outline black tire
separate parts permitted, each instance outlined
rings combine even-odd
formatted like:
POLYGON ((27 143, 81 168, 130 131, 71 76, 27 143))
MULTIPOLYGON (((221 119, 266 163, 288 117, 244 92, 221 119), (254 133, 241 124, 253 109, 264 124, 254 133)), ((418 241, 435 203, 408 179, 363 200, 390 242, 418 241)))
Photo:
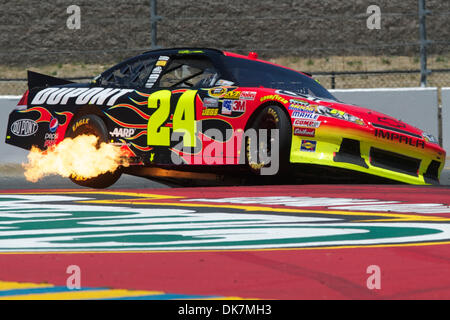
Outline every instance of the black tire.
MULTIPOLYGON (((83 115, 75 118, 67 130, 65 137, 74 138, 81 135, 95 135, 99 137, 98 146, 103 142, 108 142, 109 134, 106 126, 102 119, 96 115, 91 114, 87 115, 83 115)), ((69 176, 70 180, 76 184, 81 186, 100 189, 109 187, 115 183, 120 177, 122 173, 122 169, 118 167, 117 171, 104 173, 92 178, 85 178, 77 176, 69 176)))
MULTIPOLYGON (((288 172, 289 167, 289 163, 291 143, 291 137, 292 133, 291 122, 287 114, 283 111, 281 107, 277 105, 270 105, 263 108, 257 115, 251 123, 250 128, 254 129, 258 132, 259 129, 267 129, 269 134, 270 133, 270 129, 279 129, 279 167, 277 175, 282 175, 288 172)), ((245 143, 245 149, 246 163, 254 174, 261 174, 261 169, 265 167, 270 167, 270 163, 266 164, 256 155, 259 155, 262 148, 266 148, 268 156, 272 158, 270 147, 267 143, 271 137, 269 135, 268 139, 263 139, 257 142, 256 152, 251 152, 251 137, 246 136, 245 143)))

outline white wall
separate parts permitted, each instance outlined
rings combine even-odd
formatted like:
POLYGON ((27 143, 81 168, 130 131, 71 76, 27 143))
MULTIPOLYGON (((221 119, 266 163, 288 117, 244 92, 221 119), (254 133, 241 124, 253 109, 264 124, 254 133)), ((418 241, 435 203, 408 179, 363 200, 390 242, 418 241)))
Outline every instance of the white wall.
POLYGON ((10 112, 11 112, 20 100, 21 96, 0 96, 0 163, 19 163, 26 162, 26 158, 28 151, 20 148, 9 145, 5 143, 8 120, 10 112))
POLYGON ((335 97, 344 102, 368 108, 392 116, 438 137, 439 133, 438 124, 438 92, 437 88, 419 88, 386 88, 364 89, 350 89, 330 90, 335 97))
POLYGON ((443 146, 444 148, 447 152, 447 157, 450 158, 450 88, 442 88, 442 130, 443 146))

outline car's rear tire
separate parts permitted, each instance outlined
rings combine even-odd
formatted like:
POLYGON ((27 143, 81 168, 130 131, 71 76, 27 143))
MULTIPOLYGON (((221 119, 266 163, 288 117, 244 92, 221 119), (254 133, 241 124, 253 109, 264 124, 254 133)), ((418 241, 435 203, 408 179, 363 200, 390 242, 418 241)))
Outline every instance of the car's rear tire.
POLYGON ((283 111, 281 107, 277 105, 268 105, 261 110, 256 116, 251 123, 250 128, 256 130, 256 134, 261 129, 267 129, 268 135, 268 139, 260 139, 263 141, 257 141, 256 152, 251 152, 252 139, 250 134, 246 135, 245 144, 245 151, 246 163, 252 172, 256 174, 262 174, 261 169, 265 167, 270 167, 271 163, 265 163, 257 156, 257 159, 254 159, 256 155, 260 155, 261 148, 266 148, 269 157, 274 161, 276 155, 271 153, 271 147, 267 142, 273 139, 270 134, 271 129, 278 129, 279 135, 279 152, 278 157, 279 163, 277 175, 283 175, 288 171, 290 154, 292 129, 291 128, 291 122, 287 114, 283 111))
MULTIPOLYGON (((76 117, 68 128, 65 136, 67 137, 74 138, 81 135, 94 135, 99 137, 97 147, 103 142, 108 142, 109 134, 106 126, 102 119, 98 116, 93 114, 89 114, 76 117)), ((85 178, 81 176, 72 175, 69 177, 71 181, 78 185, 86 187, 101 189, 106 188, 114 184, 120 177, 122 173, 122 169, 120 167, 113 172, 104 173, 92 178, 85 178)))

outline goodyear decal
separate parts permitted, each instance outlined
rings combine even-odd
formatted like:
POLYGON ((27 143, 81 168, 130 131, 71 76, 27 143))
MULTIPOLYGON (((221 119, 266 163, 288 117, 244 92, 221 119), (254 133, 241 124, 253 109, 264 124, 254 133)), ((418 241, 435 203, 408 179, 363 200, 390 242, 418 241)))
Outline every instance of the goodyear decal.
POLYGON ((87 119, 83 119, 76 122, 72 127, 72 131, 74 131, 81 126, 84 125, 88 124, 90 120, 89 118, 85 118, 87 119))
POLYGON ((287 104, 288 102, 289 101, 285 99, 278 95, 269 95, 261 97, 260 102, 265 102, 263 101, 271 100, 278 101, 284 104, 287 104))

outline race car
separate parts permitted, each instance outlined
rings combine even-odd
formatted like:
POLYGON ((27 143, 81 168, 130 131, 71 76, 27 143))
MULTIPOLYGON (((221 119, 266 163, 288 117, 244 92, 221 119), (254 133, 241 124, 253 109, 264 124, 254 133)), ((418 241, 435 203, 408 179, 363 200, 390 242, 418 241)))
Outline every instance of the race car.
POLYGON ((101 141, 120 146, 130 166, 88 178, 72 174, 70 179, 81 186, 104 188, 114 184, 122 173, 151 177, 177 175, 181 176, 185 173, 210 174, 243 170, 252 175, 290 175, 301 163, 301 173, 307 174, 310 166, 326 172, 341 169, 348 173, 355 172, 408 184, 437 184, 445 162, 445 151, 440 147, 436 138, 419 129, 387 115, 339 101, 309 74, 261 60, 254 51, 247 56, 208 48, 173 48, 149 51, 124 61, 103 72, 87 84, 76 83, 28 71, 28 89, 9 118, 5 142, 26 149, 36 146, 42 150, 54 147, 66 138, 89 134, 96 135, 101 141))

